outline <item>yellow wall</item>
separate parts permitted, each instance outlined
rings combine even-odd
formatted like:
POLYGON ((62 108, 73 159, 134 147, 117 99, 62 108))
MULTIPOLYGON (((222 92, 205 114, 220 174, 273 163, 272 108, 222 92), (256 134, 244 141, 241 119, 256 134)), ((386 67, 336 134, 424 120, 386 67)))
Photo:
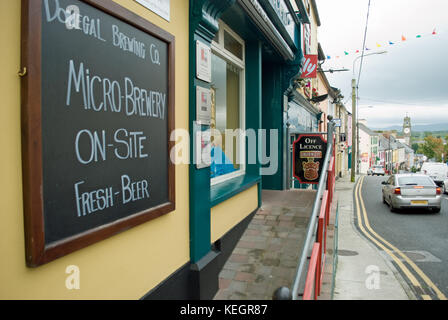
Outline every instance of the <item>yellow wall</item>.
MULTIPOLYGON (((1 67, 0 80, 1 105, 0 112, 0 170, 1 175, 0 192, 0 299, 138 299, 184 264, 189 261, 188 168, 185 164, 176 166, 176 211, 146 223, 42 266, 32 269, 25 266, 22 190, 20 108, 20 85, 17 73, 20 68, 20 29, 21 17, 19 0, 1 0, 0 5, 0 15, 2 47, 0 54, 1 67), (66 268, 69 264, 80 267, 80 290, 69 290, 65 288, 66 268)), ((188 128, 188 54, 188 1, 171 1, 171 22, 167 22, 141 6, 133 0, 115 0, 120 4, 171 33, 176 37, 175 80, 176 128, 188 128)))
POLYGON ((211 239, 212 243, 219 239, 227 232, 244 219, 258 207, 258 186, 256 185, 249 189, 219 204, 211 209, 211 239))
MULTIPOLYGON (((321 112, 323 112, 321 119, 323 122, 321 125, 321 131, 326 132, 327 130, 327 116, 329 111, 328 108, 329 101, 330 97, 328 97, 328 98, 318 104, 318 107, 321 112)), ((323 95, 328 94, 328 89, 326 85, 327 82, 324 80, 325 74, 322 72, 317 72, 317 82, 318 80, 317 86, 318 84, 317 89, 319 96, 323 95)))

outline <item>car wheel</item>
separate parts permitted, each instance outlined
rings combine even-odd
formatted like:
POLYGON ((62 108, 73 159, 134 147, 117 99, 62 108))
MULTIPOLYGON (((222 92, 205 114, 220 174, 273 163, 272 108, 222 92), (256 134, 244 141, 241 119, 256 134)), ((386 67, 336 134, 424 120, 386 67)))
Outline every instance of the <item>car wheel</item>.
POLYGON ((438 208, 432 208, 432 212, 437 213, 439 213, 441 209, 440 207, 438 208))
POLYGON ((390 212, 397 212, 398 210, 393 206, 392 201, 393 200, 389 199, 390 200, 389 204, 390 210, 390 212))
POLYGON ((384 195, 383 194, 382 200, 384 204, 388 204, 387 203, 385 199, 384 195))

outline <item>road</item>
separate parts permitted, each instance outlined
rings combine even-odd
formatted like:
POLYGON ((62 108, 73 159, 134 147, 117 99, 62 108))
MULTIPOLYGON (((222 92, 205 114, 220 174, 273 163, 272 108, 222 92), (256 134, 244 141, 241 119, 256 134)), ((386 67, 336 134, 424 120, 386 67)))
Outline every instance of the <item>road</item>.
POLYGON ((441 212, 437 214, 423 210, 402 211, 398 213, 392 213, 387 205, 382 203, 381 182, 387 178, 366 176, 360 179, 360 208, 364 204, 366 216, 361 215, 363 224, 371 224, 369 233, 379 241, 380 245, 376 244, 378 248, 384 251, 403 276, 409 283, 418 299, 443 299, 448 297, 448 274, 447 270, 448 262, 448 195, 444 195, 441 212), (386 253, 390 249, 390 254, 386 253))

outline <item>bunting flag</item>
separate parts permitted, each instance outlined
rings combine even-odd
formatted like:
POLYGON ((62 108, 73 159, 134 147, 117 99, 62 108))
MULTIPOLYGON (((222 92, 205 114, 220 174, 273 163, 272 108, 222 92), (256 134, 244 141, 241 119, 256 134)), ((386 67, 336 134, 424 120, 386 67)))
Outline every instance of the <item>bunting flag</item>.
MULTIPOLYGON (((418 34, 414 37, 419 38, 423 38, 424 36, 433 35, 437 35, 436 28, 434 28, 432 32, 427 34, 418 34)), ((393 41, 389 40, 386 44, 387 44, 390 46, 400 42, 399 40, 395 41, 393 41)), ((403 42, 407 41, 407 37, 403 34, 401 36, 401 42, 403 42)), ((383 47, 383 46, 380 42, 376 42, 376 47, 379 48, 383 47)), ((351 55, 349 51, 343 51, 345 56, 351 55)), ((354 51, 350 51, 355 54, 359 54, 360 52, 360 50, 356 50, 354 51)), ((332 56, 328 55, 327 56, 327 60, 333 59, 332 58, 332 56)), ((370 51, 372 49, 367 47, 365 49, 366 51, 370 51)), ((341 58, 340 57, 339 55, 334 57, 337 59, 341 58)))

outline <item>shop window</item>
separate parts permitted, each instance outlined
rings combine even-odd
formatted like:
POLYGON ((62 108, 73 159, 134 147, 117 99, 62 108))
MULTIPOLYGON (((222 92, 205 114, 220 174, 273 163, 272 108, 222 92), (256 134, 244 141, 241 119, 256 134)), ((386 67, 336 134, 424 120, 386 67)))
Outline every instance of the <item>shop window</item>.
POLYGON ((224 31, 224 48, 241 60, 243 59, 243 45, 237 40, 231 34, 225 30, 224 31))
POLYGON ((245 108, 244 97, 244 74, 245 70, 244 59, 244 42, 222 22, 220 22, 220 29, 212 44, 212 68, 211 99, 212 105, 211 109, 212 117, 211 122, 212 136, 211 140, 212 144, 211 157, 212 161, 211 168, 212 185, 245 173, 245 140, 242 134, 245 129, 244 112, 245 108))

